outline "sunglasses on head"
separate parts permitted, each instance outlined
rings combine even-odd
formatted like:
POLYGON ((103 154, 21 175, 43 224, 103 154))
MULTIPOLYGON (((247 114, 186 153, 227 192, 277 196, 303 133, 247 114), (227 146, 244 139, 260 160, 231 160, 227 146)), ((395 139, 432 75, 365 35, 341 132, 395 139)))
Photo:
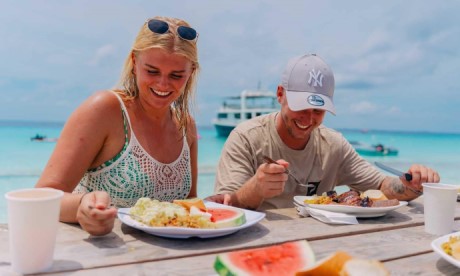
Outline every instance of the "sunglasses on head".
MULTIPOLYGON (((158 34, 162 34, 166 33, 169 29, 169 24, 166 22, 161 20, 155 19, 149 19, 147 23, 149 29, 153 32, 158 34)), ((177 33, 181 39, 191 41, 195 40, 198 36, 196 30, 190 27, 182 26, 178 26, 177 29, 177 33)))

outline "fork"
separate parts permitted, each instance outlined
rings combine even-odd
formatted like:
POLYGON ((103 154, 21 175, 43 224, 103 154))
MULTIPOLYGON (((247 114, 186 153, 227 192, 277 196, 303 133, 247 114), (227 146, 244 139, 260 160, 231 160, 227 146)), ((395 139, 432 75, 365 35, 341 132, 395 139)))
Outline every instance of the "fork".
MULTIPOLYGON (((297 183, 298 184, 302 186, 307 186, 296 178, 289 169, 286 168, 285 171, 288 175, 292 177, 297 183)), ((280 165, 279 163, 269 157, 265 155, 263 155, 263 160, 267 163, 276 164, 280 165)))
POLYGON ((120 211, 118 211, 118 214, 126 215, 131 217, 132 218, 142 222, 143 221, 142 218, 136 215, 120 211))
MULTIPOLYGON (((142 218, 136 215, 125 212, 124 212, 117 210, 118 215, 119 214, 126 215, 131 217, 142 221, 142 218)), ((87 207, 91 210, 96 208, 95 207, 90 205, 90 206, 87 207)), ((113 207, 113 205, 110 206, 106 208, 105 209, 105 210, 109 209, 113 207)))

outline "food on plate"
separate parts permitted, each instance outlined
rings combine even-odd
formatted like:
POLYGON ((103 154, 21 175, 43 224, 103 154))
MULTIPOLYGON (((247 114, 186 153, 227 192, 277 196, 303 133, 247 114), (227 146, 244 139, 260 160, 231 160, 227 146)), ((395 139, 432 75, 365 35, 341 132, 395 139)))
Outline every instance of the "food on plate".
POLYGON ((219 275, 293 275, 298 271, 305 270, 312 266, 315 262, 315 256, 310 246, 305 239, 300 241, 290 242, 267 247, 244 250, 230 252, 217 255, 214 265, 214 268, 219 275))
POLYGON ((149 226, 157 227, 166 226, 200 228, 216 228, 210 219, 211 215, 205 212, 200 211, 198 208, 192 206, 190 211, 180 205, 168 202, 160 202, 160 201, 148 198, 140 198, 130 210, 130 214, 133 214, 132 218, 141 222, 149 226))
POLYGON ((320 196, 313 196, 312 198, 304 200, 304 203, 309 204, 328 204, 332 203, 332 198, 328 196, 324 195, 320 196))
POLYGON ((374 201, 371 207, 384 207, 395 206, 399 205, 399 200, 395 199, 390 199, 392 200, 382 200, 374 201))
POLYGON ((190 199, 174 200, 173 199, 173 203, 176 204, 180 205, 187 209, 189 211, 192 206, 194 206, 200 210, 206 212, 207 209, 202 199, 198 198, 194 198, 190 199))
POLYGON ((370 189, 372 190, 367 190, 360 194, 361 198, 368 197, 373 201, 388 200, 388 198, 384 195, 382 191, 378 190, 374 190, 370 189))
POLYGON ((341 204, 352 206, 370 207, 372 205, 372 201, 367 197, 361 198, 360 194, 359 192, 354 190, 350 190, 339 195, 334 198, 333 197, 334 202, 341 204))
POLYGON ((460 241, 458 241, 456 242, 451 245, 452 255, 455 259, 460 260, 460 241))
POLYGON ((376 260, 367 260, 358 258, 354 258, 347 253, 342 251, 336 251, 336 252, 319 261, 312 267, 306 270, 296 272, 296 276, 322 276, 320 275, 329 276, 355 276, 368 275, 383 276, 390 275, 389 271, 385 268, 381 262, 376 260))
POLYGON ((146 225, 156 227, 177 227, 200 228, 216 228, 235 227, 246 223, 245 211, 237 208, 228 206, 206 208, 201 199, 186 201, 188 200, 176 201, 178 203, 162 202, 148 198, 140 198, 130 210, 130 214, 133 214, 132 218, 146 225))
POLYGON ((241 209, 237 209, 232 207, 226 206, 222 206, 220 207, 211 207, 207 209, 207 212, 211 214, 211 221, 215 224, 216 228, 220 228, 235 227, 244 224, 246 221, 245 212, 241 209))
POLYGON ((460 260, 460 236, 450 236, 448 241, 443 243, 441 246, 444 252, 458 260, 460 260))
POLYGON ((361 193, 354 190, 350 190, 339 195, 334 191, 330 191, 320 196, 314 196, 305 200, 304 203, 309 204, 337 204, 350 206, 367 207, 384 207, 395 206, 399 205, 399 201, 396 199, 388 200, 386 196, 382 192, 378 190, 368 190, 361 193))

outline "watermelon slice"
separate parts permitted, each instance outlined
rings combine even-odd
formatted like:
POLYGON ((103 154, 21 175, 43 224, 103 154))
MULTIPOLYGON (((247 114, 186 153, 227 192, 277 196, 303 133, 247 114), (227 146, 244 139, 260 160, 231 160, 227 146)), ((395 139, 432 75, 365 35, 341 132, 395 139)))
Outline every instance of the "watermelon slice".
POLYGON ((207 212, 211 214, 211 221, 215 223, 216 228, 223 228, 240 226, 246 222, 246 218, 244 210, 228 206, 221 206, 219 207, 208 207, 207 212))
POLYGON ((307 269, 315 264, 315 256, 311 248, 305 239, 300 241, 292 242, 261 248, 237 251, 217 255, 214 265, 215 269, 219 275, 287 275, 295 275, 296 272, 307 269))

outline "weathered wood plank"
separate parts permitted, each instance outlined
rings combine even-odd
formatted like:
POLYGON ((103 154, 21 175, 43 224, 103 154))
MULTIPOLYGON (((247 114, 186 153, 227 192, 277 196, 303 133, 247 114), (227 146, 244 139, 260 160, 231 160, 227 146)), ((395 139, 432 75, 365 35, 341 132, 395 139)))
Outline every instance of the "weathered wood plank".
MULTIPOLYGON (((55 262, 51 271, 59 271, 74 270, 146 262, 153 262, 193 256, 206 255, 233 250, 263 246, 289 241, 307 239, 315 246, 315 241, 327 240, 322 245, 323 249, 318 252, 319 256, 324 252, 334 252, 338 243, 341 248, 353 248, 354 244, 348 242, 353 235, 365 235, 371 233, 385 237, 394 229, 406 229, 409 240, 413 236, 409 230, 413 228, 423 228, 423 205, 415 201, 408 206, 389 212, 386 216, 378 218, 360 219, 360 225, 328 225, 311 218, 299 218, 293 208, 267 211, 267 217, 261 223, 227 236, 210 239, 193 238, 184 240, 163 238, 150 235, 122 224, 117 220, 113 233, 103 237, 92 237, 75 225, 61 223, 55 253, 55 262)), ((8 229, 6 225, 0 225, 0 244, 2 249, 0 253, 0 267, 9 265, 8 229)), ((372 244, 363 252, 375 251, 373 241, 365 241, 366 244, 372 244)), ((460 208, 458 208, 456 217, 460 219, 460 208)), ((380 239, 374 242, 382 242, 380 239)))
MULTIPOLYGON (((310 244, 318 260, 330 255, 338 250, 342 250, 357 258, 372 259, 383 261, 386 268, 394 275, 459 275, 459 269, 443 260, 431 250, 430 243, 435 237, 424 232, 424 226, 415 227, 385 231, 383 235, 379 232, 323 240, 311 241, 310 244)), ((139 263, 76 271, 71 275, 109 275, 113 276, 120 275, 211 275, 215 274, 213 266, 217 254, 209 254, 205 255, 157 261, 139 263)), ((460 228, 460 223, 457 223, 456 228, 460 228)), ((56 275, 65 275, 64 272, 56 275)))
POLYGON ((447 276, 460 275, 460 268, 453 265, 441 258, 440 256, 433 252, 429 253, 406 258, 383 263, 388 270, 390 270, 391 276, 403 276, 410 275, 431 276, 442 275, 447 276))

